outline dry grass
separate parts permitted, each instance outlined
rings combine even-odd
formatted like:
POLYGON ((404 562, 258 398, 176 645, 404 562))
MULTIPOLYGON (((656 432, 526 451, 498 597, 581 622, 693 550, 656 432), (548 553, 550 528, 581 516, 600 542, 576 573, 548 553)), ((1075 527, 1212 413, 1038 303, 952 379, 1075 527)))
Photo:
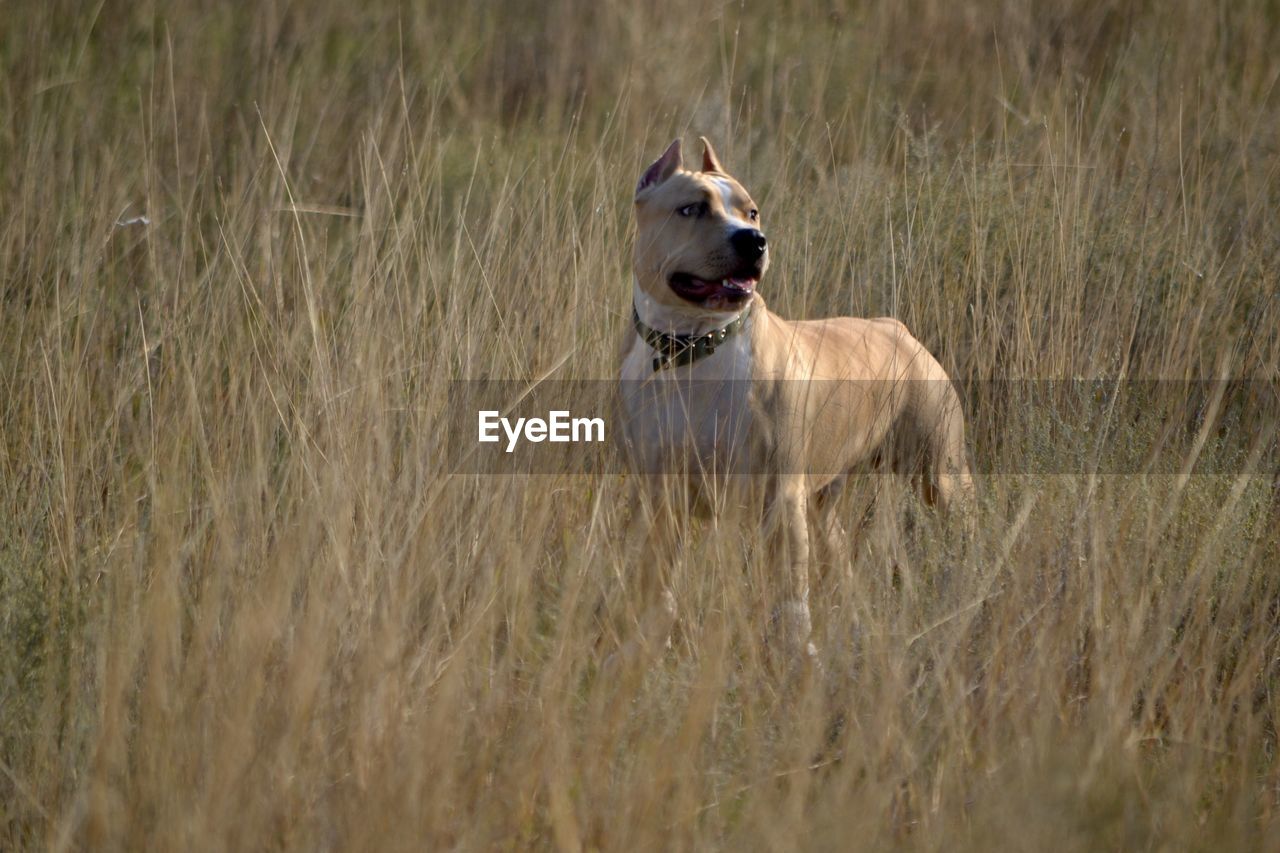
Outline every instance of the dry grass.
POLYGON ((0 35, 0 848, 883 848, 1275 848, 1280 844, 1277 691, 1280 686, 1280 532, 1275 455, 1280 196, 1280 13, 1272 2, 965 2, 737 4, 560 0, 546 4, 165 3, 8 2, 0 35), (601 656, 630 612, 626 485, 620 477, 450 478, 439 438, 451 378, 532 376, 568 357, 557 376, 608 377, 629 306, 629 190, 638 171, 675 134, 706 133, 761 201, 777 256, 764 288, 784 315, 895 313, 966 383, 983 495, 978 539, 966 550, 907 498, 883 500, 845 582, 820 584, 814 603, 828 674, 787 690, 761 661, 768 567, 734 518, 694 535, 673 579, 681 604, 681 638, 656 668, 600 677, 601 656), (1210 385, 1108 413, 1088 431, 983 380, 1080 377, 1219 378, 1262 380, 1218 398, 1210 385), (1080 453, 1051 476, 1007 462, 1063 450, 1080 453), (1113 452, 1134 460, 1122 475, 1098 461, 1113 452))

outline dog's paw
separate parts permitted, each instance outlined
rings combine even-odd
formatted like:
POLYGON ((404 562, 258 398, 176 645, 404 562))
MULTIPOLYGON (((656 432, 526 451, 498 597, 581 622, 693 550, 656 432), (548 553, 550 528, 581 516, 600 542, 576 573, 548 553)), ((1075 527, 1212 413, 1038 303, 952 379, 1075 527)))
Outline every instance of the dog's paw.
POLYGON ((616 677, 626 666, 636 663, 653 661, 664 651, 671 649, 671 636, 678 617, 676 601, 670 590, 663 590, 658 599, 641 618, 637 632, 619 648, 607 657, 601 667, 602 674, 608 678, 616 677))
POLYGON ((812 622, 808 604, 802 601, 787 601, 777 607, 772 622, 772 633, 782 655, 786 660, 790 670, 820 669, 820 661, 817 647, 812 641, 812 622))
POLYGON ((787 601, 778 606, 775 616, 775 629, 783 643, 789 650, 800 651, 813 645, 809 642, 812 632, 812 625, 810 611, 806 601, 787 601))
POLYGON ((651 617, 661 625, 666 626, 667 630, 677 619, 677 607, 674 595, 669 589, 663 589, 656 604, 651 612, 651 617))

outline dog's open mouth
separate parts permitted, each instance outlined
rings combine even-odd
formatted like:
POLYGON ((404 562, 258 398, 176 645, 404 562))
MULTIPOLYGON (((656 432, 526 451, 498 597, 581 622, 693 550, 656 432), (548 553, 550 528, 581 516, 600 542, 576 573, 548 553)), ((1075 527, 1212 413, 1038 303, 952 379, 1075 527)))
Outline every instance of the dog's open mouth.
POLYGON ((669 282, 672 290, 684 299, 709 308, 726 308, 738 305, 749 299, 758 283, 758 277, 750 274, 740 274, 716 280, 707 280, 685 273, 675 273, 670 276, 669 282))

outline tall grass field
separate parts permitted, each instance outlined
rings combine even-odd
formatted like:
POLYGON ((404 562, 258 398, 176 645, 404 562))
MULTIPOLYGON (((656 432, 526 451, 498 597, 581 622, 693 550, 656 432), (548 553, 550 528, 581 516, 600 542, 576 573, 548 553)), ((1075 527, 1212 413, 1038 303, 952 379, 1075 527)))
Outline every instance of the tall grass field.
POLYGON ((1268 0, 886 0, 457 2, 0 0, 0 848, 7 850, 1280 850, 1280 6, 1268 0), (605 666, 640 614, 631 477, 612 467, 521 476, 460 472, 446 440, 457 380, 612 380, 631 313, 632 194, 638 174, 678 135, 691 161, 703 134, 760 205, 773 260, 759 290, 782 317, 897 316, 937 356, 961 390, 978 493, 970 535, 922 504, 904 481, 871 475, 851 483, 840 510, 862 533, 815 567, 811 607, 822 666, 797 676, 776 667, 768 627, 776 578, 757 518, 730 514, 690 522, 667 576, 679 609, 673 642, 651 659, 605 666))

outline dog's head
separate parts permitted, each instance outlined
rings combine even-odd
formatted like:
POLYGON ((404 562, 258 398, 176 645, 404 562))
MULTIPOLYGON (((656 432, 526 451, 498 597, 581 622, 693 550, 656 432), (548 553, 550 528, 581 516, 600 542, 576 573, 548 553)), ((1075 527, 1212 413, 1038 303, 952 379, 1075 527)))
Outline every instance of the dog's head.
POLYGON ((634 253, 634 269, 640 286, 652 298, 663 304, 730 312, 748 303, 770 258, 757 206, 740 183, 726 173, 705 137, 701 171, 684 171, 679 138, 642 175, 636 187, 637 238, 634 253))

